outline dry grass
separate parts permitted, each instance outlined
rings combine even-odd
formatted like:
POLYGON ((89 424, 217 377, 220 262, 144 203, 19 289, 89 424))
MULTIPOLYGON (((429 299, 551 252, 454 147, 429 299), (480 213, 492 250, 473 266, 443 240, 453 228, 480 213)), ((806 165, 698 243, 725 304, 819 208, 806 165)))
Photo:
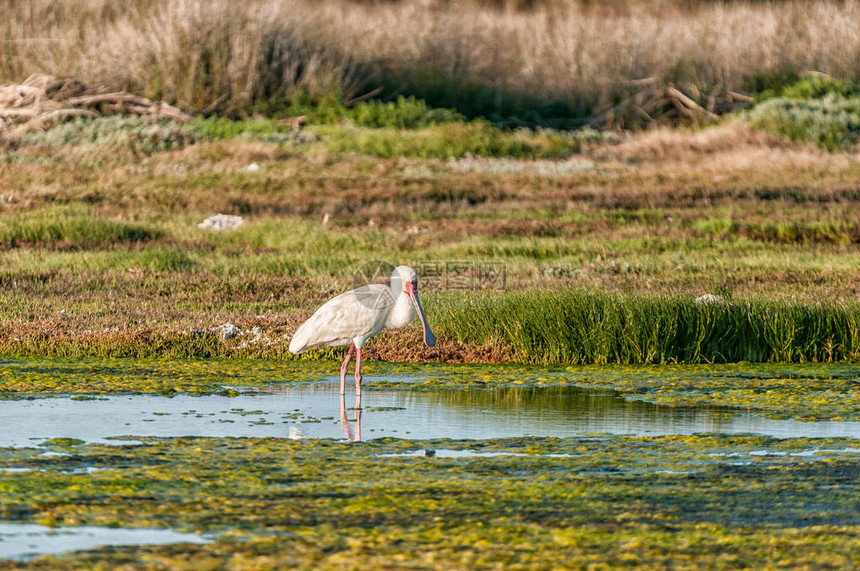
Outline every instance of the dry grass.
POLYGON ((336 0, 167 1, 39 0, 25 3, 1 0, 0 13, 8 15, 0 25, 0 82, 20 81, 35 71, 75 77, 89 84, 130 90, 178 104, 189 111, 245 112, 257 98, 290 97, 301 91, 317 98, 335 91, 348 98, 384 87, 384 95, 409 91, 440 105, 457 105, 466 113, 515 115, 526 121, 592 116, 649 85, 677 84, 704 103, 712 93, 746 89, 762 79, 810 69, 855 80, 860 72, 860 1, 706 2, 587 2, 560 0, 535 3, 532 9, 518 9, 515 2, 500 7, 473 2, 444 3, 428 2, 359 3, 336 0))

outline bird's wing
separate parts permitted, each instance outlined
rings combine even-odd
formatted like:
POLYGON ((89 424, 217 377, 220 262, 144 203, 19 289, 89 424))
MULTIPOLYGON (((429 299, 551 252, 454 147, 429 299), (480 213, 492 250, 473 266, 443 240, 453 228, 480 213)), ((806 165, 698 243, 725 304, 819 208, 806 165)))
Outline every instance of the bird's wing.
POLYGON ((350 343, 358 337, 370 337, 383 329, 387 316, 395 302, 394 298, 389 287, 382 284, 371 284, 344 293, 333 298, 324 304, 305 322, 298 328, 291 341, 289 349, 294 353, 299 353, 308 349, 324 345, 342 345, 350 343))

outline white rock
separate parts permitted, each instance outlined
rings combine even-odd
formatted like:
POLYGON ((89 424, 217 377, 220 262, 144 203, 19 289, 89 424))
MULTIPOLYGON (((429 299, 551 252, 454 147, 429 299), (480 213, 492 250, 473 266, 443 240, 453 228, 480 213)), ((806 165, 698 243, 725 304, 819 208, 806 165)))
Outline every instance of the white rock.
POLYGON ((199 228, 217 231, 227 231, 235 229, 244 224, 244 219, 240 216, 220 214, 216 214, 208 218, 199 224, 198 225, 199 228))
POLYGON ((255 162, 239 169, 238 168, 238 172, 243 173, 258 173, 260 170, 260 166, 255 162))

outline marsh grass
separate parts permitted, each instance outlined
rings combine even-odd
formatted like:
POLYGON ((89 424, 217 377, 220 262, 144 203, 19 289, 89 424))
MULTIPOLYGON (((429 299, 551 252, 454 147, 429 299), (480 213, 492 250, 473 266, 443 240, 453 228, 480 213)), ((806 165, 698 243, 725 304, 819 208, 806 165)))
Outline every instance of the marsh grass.
MULTIPOLYGON (((860 305, 855 302, 811 302, 753 299, 729 295, 711 302, 695 302, 691 296, 609 293, 595 289, 571 288, 551 290, 525 290, 479 294, 450 292, 424 295, 424 306, 440 344, 436 350, 422 347, 417 329, 382 335, 369 345, 370 355, 396 360, 500 361, 539 364, 639 364, 765 362, 855 362, 860 360, 860 305)), ((6 334, 0 340, 0 351, 18 354, 119 357, 229 357, 295 359, 286 349, 290 334, 318 300, 334 293, 325 286, 315 292, 301 286, 303 280, 247 282, 241 279, 200 274, 170 279, 155 273, 111 277, 91 285, 91 298, 67 294, 59 277, 35 275, 28 286, 21 277, 0 279, 8 291, 2 296, 8 303, 18 297, 21 305, 6 316, 6 334), (228 321, 239 324, 244 331, 259 325, 263 338, 244 335, 226 341, 218 333, 218 326, 228 321), (35 307, 22 288, 42 290, 42 301, 35 307), (33 310, 45 314, 35 325, 25 323, 33 310)), ((338 359, 344 348, 325 348, 300 357, 304 359, 338 359)))
POLYGON ((736 362, 741 361, 766 362, 842 361, 860 359, 860 304, 824 304, 756 301, 722 300, 712 303, 696 303, 691 298, 609 294, 583 290, 537 291, 438 298, 428 304, 439 322, 439 329, 462 342, 480 344, 499 342, 510 348, 515 359, 526 362, 543 363, 599 364, 736 362))

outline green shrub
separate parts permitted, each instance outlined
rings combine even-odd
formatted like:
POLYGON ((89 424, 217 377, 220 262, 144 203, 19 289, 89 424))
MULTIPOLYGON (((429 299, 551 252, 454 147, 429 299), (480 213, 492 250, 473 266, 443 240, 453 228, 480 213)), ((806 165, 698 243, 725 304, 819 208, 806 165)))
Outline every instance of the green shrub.
POLYGON ((442 108, 436 109, 429 108, 425 101, 411 97, 399 96, 396 101, 390 102, 371 101, 359 103, 345 115, 356 125, 371 128, 384 128, 417 129, 445 123, 462 122, 465 118, 454 110, 442 108))
POLYGON ((168 119, 151 120, 146 118, 113 116, 93 120, 78 118, 61 124, 42 133, 24 135, 23 143, 33 143, 59 146, 88 144, 111 147, 146 155, 182 148, 199 140, 199 136, 187 125, 168 119))
POLYGON ((829 95, 835 95, 848 98, 860 95, 860 84, 821 75, 808 75, 801 78, 796 77, 792 80, 776 86, 772 86, 761 91, 757 98, 760 101, 781 97, 793 99, 821 99, 829 95))
POLYGON ((756 106, 748 115, 748 120, 753 127, 778 135, 783 136, 797 142, 812 143, 831 151, 851 148, 860 140, 860 97, 847 98, 836 94, 828 94, 820 99, 795 99, 783 97, 768 100, 756 106))
POLYGON ((759 92, 757 99, 761 102, 746 116, 752 126, 790 139, 797 142, 812 143, 831 151, 847 149, 855 145, 860 138, 860 83, 842 80, 827 76, 810 74, 801 78, 795 77, 780 83, 769 84, 759 92))

